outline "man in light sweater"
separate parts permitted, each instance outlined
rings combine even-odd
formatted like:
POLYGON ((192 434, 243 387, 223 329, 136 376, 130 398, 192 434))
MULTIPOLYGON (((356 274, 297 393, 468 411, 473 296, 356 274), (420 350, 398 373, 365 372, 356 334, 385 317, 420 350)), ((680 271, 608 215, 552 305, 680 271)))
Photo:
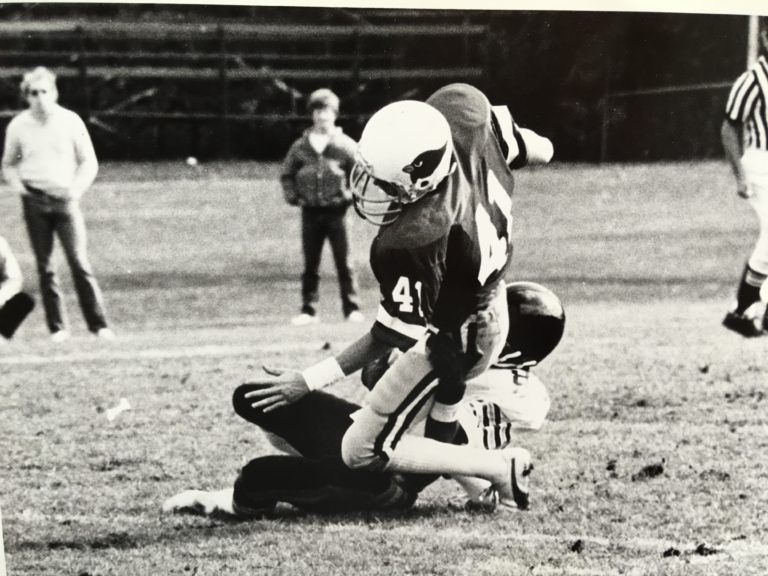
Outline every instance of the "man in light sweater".
POLYGON ((6 239, 0 236, 0 336, 0 345, 11 339, 17 329, 34 307, 34 301, 33 297, 22 291, 22 274, 17 261, 6 239))
POLYGON ((61 342, 69 338, 66 315, 53 257, 54 235, 58 236, 70 267, 82 312, 90 332, 103 339, 114 339, 114 334, 107 324, 102 294, 87 257, 85 224, 79 201, 94 181, 98 170, 97 158, 85 124, 77 114, 59 105, 55 74, 43 67, 38 67, 23 76, 20 91, 30 107, 13 118, 7 127, 2 165, 3 174, 8 184, 22 199, 23 211, 31 244, 36 260, 47 324, 54 342, 61 342))

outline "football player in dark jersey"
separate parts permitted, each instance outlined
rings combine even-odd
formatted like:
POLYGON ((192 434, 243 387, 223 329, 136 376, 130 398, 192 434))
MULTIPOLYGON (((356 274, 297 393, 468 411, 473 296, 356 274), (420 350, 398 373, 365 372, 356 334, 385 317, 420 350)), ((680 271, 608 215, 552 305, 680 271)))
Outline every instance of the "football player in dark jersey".
MULTIPOLYGON (((284 409, 268 413, 252 408, 246 397, 251 385, 243 385, 234 392, 233 401, 237 413, 263 430, 272 445, 285 454, 256 457, 243 467, 233 487, 219 491, 186 490, 166 500, 163 505, 165 512, 186 512, 254 517, 273 511, 277 502, 287 502, 306 511, 339 513, 344 511, 403 509, 414 503, 420 489, 435 480, 435 476, 405 479, 388 473, 348 469, 340 459, 341 439, 351 422, 350 416, 361 407, 323 391, 312 392, 284 409)), ((490 369, 466 383, 466 392, 459 406, 460 442, 489 450, 501 450, 513 442, 516 434, 542 427, 550 407, 549 395, 545 386, 531 370, 557 346, 564 332, 565 316, 561 301, 549 289, 532 282, 514 282, 507 287, 508 312, 510 327, 503 353, 490 369)), ((496 494, 488 490, 488 483, 471 477, 453 477, 467 491, 467 509, 489 511, 496 505, 496 494)), ((362 373, 363 384, 371 390, 399 354, 395 349, 391 355, 367 366, 362 373)), ((424 434, 423 426, 408 433, 424 434)), ((445 367, 458 371, 456 366, 445 367)))
POLYGON ((467 84, 453 84, 436 91, 426 102, 400 101, 386 106, 373 115, 363 130, 352 178, 359 211, 367 214, 372 191, 386 197, 384 221, 371 247, 370 262, 381 289, 381 303, 373 328, 339 354, 302 371, 254 379, 247 397, 252 407, 267 412, 289 405, 309 393, 349 375, 396 348, 404 351, 367 396, 365 405, 352 416, 353 421, 340 444, 343 461, 349 468, 400 473, 464 475, 485 478, 497 488, 502 506, 528 507, 528 476, 532 468, 530 453, 520 446, 493 451, 452 444, 451 430, 455 431, 457 406, 464 392, 454 384, 482 373, 498 357, 508 330, 504 281, 511 255, 513 167, 550 161, 553 150, 549 140, 517 126, 506 107, 493 107, 483 93, 467 84), (462 378, 440 378, 429 358, 429 348, 451 342, 465 354, 462 378), (405 433, 413 424, 426 419, 431 438, 405 433))

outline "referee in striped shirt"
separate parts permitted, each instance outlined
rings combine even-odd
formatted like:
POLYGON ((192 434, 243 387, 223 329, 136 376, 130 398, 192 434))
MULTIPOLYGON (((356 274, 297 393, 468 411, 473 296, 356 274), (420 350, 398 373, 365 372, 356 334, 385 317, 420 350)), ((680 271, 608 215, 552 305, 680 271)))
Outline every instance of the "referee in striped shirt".
POLYGON ((768 311, 760 318, 757 304, 761 299, 761 287, 763 294, 762 300, 768 300, 768 189, 768 62, 765 57, 768 52, 768 32, 764 30, 761 37, 764 52, 749 69, 740 75, 731 88, 726 107, 726 116, 721 127, 721 137, 726 157, 732 168, 736 181, 736 191, 739 196, 748 200, 758 215, 760 226, 759 237, 747 262, 738 287, 736 304, 727 314, 723 322, 725 327, 747 337, 753 337, 768 334, 768 311))

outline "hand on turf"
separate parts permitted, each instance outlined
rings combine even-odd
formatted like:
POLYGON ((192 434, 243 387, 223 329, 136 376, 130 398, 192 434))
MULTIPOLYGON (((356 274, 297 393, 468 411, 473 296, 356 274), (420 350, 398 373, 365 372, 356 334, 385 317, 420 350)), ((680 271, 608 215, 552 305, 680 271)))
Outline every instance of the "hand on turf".
POLYGON ((300 399, 310 391, 300 371, 279 369, 273 367, 263 366, 263 370, 270 376, 256 379, 248 382, 247 384, 257 385, 260 387, 246 393, 245 397, 252 401, 251 408, 260 409, 265 413, 288 405, 300 399))

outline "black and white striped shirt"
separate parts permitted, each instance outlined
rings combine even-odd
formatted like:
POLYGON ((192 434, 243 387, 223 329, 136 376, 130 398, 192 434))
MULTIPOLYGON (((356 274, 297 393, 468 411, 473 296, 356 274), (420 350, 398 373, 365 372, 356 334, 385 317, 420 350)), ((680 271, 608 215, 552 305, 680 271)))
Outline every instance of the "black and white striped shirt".
POLYGON ((763 55, 755 63, 737 79, 731 89, 726 106, 726 119, 732 123, 743 125, 745 132, 745 147, 768 151, 768 63, 763 55))

